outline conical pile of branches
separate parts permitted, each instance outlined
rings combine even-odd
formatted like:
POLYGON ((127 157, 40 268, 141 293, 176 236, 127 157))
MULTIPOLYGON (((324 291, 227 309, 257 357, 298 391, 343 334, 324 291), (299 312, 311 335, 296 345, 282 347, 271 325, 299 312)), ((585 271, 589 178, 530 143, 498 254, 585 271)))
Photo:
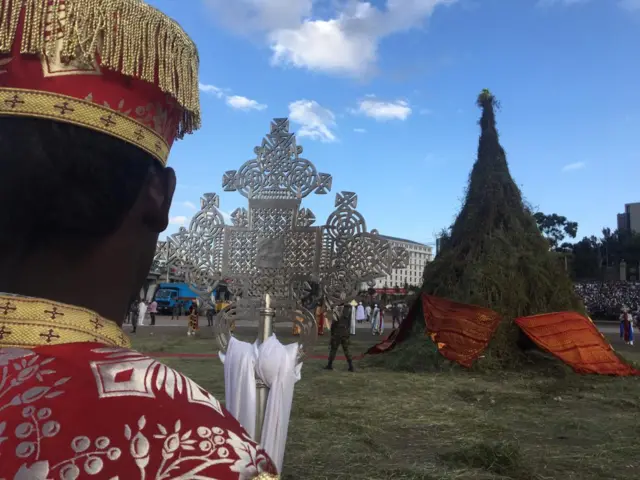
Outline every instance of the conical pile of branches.
MULTIPOLYGON (((491 308, 502 315, 503 321, 489 347, 486 357, 504 366, 517 362, 521 355, 519 345, 520 331, 513 321, 517 317, 564 310, 583 311, 584 307, 574 291, 572 283, 557 255, 550 251, 548 241, 542 236, 530 211, 523 202, 521 193, 510 174, 504 149, 500 146, 494 110, 498 107, 496 99, 488 90, 483 90, 476 102, 483 112, 480 121, 481 132, 477 159, 470 174, 464 205, 446 236, 441 239, 441 249, 434 261, 425 268, 423 292, 456 301, 491 308)), ((416 324, 413 331, 420 331, 420 326, 416 324)))

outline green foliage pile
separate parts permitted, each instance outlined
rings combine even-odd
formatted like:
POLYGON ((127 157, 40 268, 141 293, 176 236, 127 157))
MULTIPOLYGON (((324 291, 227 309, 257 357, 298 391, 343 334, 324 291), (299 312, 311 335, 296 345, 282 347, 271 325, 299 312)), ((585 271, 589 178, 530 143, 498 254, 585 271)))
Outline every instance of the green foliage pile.
MULTIPOLYGON (((383 354, 365 356, 360 365, 366 368, 382 368, 393 371, 411 373, 423 373, 427 372, 434 373, 445 372, 457 369, 458 365, 448 360, 440 354, 437 347, 430 337, 425 334, 424 321, 417 321, 412 323, 412 335, 403 342, 401 346, 383 354)), ((421 306, 418 310, 417 318, 422 319, 421 306)))
POLYGON ((491 308, 502 315, 503 320, 484 358, 500 367, 512 366, 522 360, 520 347, 521 333, 513 321, 516 317, 566 310, 585 311, 582 303, 575 293, 571 282, 556 254, 549 251, 549 243, 542 235, 531 212, 526 208, 520 191, 510 174, 505 153, 499 142, 495 116, 497 101, 488 90, 483 90, 476 102, 483 112, 480 121, 481 132, 477 158, 470 175, 464 204, 447 236, 441 240, 441 249, 436 258, 425 268, 422 292, 456 301, 491 308))

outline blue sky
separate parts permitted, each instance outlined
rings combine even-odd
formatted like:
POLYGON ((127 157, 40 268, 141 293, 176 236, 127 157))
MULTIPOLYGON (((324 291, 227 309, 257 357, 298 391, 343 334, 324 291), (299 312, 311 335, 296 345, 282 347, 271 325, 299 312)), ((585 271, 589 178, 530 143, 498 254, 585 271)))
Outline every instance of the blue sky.
POLYGON ((358 209, 366 217, 368 229, 376 228, 382 233, 430 243, 441 228, 450 224, 459 208, 469 172, 476 156, 479 112, 474 102, 481 89, 490 88, 502 103, 497 122, 512 174, 529 202, 545 213, 559 213, 580 224, 578 236, 598 234, 603 226, 615 227, 616 217, 626 203, 640 201, 640 57, 635 50, 640 43, 640 0, 375 0, 371 2, 345 0, 151 0, 152 4, 178 21, 198 44, 201 60, 203 129, 175 145, 169 161, 179 174, 169 234, 176 231, 180 222, 191 218, 203 192, 220 193, 222 211, 229 212, 247 203, 239 194, 222 192, 222 174, 254 157, 253 149, 267 132, 271 118, 288 116, 304 154, 319 170, 333 175, 333 191, 327 196, 310 195, 303 203, 322 221, 332 211, 335 193, 346 189, 359 193, 358 209))

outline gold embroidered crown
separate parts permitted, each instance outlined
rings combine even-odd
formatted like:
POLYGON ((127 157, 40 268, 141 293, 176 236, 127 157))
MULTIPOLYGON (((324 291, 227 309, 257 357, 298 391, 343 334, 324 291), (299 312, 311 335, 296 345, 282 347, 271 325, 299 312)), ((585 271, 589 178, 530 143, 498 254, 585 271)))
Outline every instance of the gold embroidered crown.
POLYGON ((69 123, 103 132, 142 148, 165 165, 174 140, 199 128, 200 116, 198 81, 199 59, 195 45, 176 22, 140 0, 0 0, 0 116, 24 116, 50 119, 69 123))

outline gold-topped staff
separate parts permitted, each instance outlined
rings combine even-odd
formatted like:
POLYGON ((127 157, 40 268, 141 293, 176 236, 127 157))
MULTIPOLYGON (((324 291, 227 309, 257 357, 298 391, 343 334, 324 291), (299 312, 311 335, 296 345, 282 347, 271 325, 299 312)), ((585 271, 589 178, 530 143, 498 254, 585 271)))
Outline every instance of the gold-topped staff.
MULTIPOLYGON (((261 437, 269 392, 269 387, 256 376, 256 396, 257 400, 255 434, 255 440, 260 443, 261 437)), ((270 294, 266 294, 265 299, 265 307, 260 310, 260 316, 257 343, 260 345, 266 341, 272 335, 273 329, 273 320, 275 316, 275 311, 271 306, 270 294)))

